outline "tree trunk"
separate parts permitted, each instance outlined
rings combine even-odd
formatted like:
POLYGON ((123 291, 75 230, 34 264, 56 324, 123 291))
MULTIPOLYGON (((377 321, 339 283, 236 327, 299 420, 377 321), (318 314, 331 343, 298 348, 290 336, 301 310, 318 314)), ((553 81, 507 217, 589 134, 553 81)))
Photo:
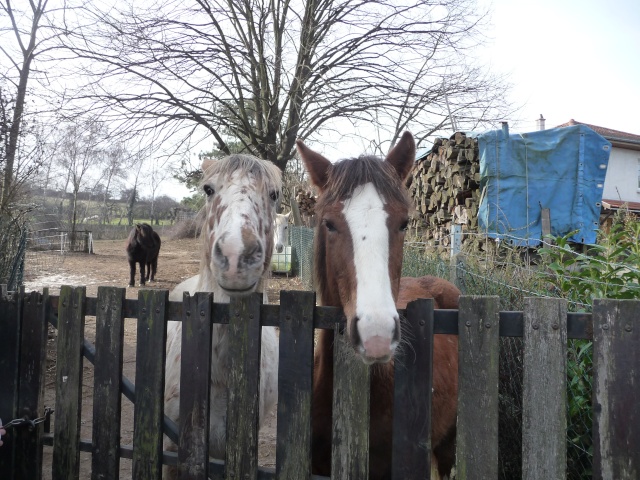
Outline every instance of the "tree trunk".
POLYGON ((9 140, 6 153, 4 178, 2 188, 2 197, 0 205, 0 209, 4 210, 7 209, 12 197, 14 172, 14 166, 23 112, 27 89, 27 85, 32 57, 30 52, 24 58, 23 66, 21 70, 12 122, 9 134, 9 140))
POLYGON ((136 190, 135 186, 132 190, 129 200, 128 207, 127 215, 128 219, 128 224, 131 228, 133 225, 133 209, 135 204, 136 190))
POLYGON ((73 197, 72 210, 71 228, 70 241, 70 247, 73 247, 75 245, 76 237, 76 232, 77 212, 77 208, 78 190, 74 189, 73 197))

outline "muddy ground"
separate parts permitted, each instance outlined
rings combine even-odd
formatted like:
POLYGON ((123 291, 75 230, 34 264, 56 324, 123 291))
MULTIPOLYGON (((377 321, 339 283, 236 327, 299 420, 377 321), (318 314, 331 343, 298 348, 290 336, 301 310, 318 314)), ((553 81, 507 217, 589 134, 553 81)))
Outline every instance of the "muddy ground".
MULTIPOLYGON (((99 285, 127 287, 129 271, 123 240, 95 241, 93 254, 68 254, 40 262, 38 272, 30 271, 28 264, 25 279, 26 291, 37 290, 48 287, 51 295, 57 295, 61 285, 86 286, 87 296, 95 297, 99 285)), ((155 283, 147 284, 146 288, 171 289, 185 279, 198 273, 199 261, 199 241, 194 239, 163 240, 155 283)), ((90 440, 92 436, 93 366, 85 358, 83 368, 83 385, 81 438, 90 440)), ((274 412, 268 419, 260 434, 259 459, 260 466, 275 467, 275 446, 276 418, 274 412)), ((135 383, 136 319, 126 319, 125 324, 125 339, 123 375, 135 383)), ((45 395, 45 405, 55 407, 55 395, 56 332, 51 328, 48 344, 45 395)), ((273 276, 268 283, 269 303, 278 303, 280 290, 303 290, 301 281, 297 277, 273 276)), ((133 433, 133 404, 123 396, 123 406, 121 424, 121 445, 131 445, 133 433)), ((89 453, 81 453, 81 478, 91 478, 91 458, 89 453)), ((95 336, 95 317, 87 316, 84 336, 93 343, 95 336)), ((45 447, 45 480, 51 479, 51 447, 45 447)), ((131 478, 131 460, 121 459, 121 479, 131 478)), ((128 287, 127 298, 137 298, 139 287, 128 287)), ((40 260, 44 259, 45 254, 40 254, 40 260)))

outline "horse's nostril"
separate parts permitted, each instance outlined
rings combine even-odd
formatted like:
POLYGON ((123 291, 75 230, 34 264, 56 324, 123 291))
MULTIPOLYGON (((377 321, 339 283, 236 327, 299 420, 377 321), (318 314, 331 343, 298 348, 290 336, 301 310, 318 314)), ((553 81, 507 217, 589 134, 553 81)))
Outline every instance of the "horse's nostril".
POLYGON ((241 258, 242 262, 248 265, 251 265, 256 263, 260 263, 263 261, 263 257, 262 252, 263 252, 262 245, 257 241, 253 243, 246 246, 241 258))

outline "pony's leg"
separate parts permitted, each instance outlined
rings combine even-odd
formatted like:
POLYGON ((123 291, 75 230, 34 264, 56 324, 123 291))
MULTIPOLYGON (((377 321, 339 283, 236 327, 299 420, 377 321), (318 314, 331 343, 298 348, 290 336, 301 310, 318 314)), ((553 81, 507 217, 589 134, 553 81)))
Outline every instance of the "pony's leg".
POLYGON ((130 273, 129 286, 132 287, 135 285, 136 262, 130 260, 129 263, 130 269, 130 273))
POLYGON ((140 285, 143 286, 145 285, 145 261, 143 260, 139 262, 140 272, 140 285))
POLYGON ((157 258, 153 260, 147 265, 148 270, 147 274, 147 278, 149 281, 149 275, 150 277, 150 281, 155 281, 155 277, 157 268, 157 258))

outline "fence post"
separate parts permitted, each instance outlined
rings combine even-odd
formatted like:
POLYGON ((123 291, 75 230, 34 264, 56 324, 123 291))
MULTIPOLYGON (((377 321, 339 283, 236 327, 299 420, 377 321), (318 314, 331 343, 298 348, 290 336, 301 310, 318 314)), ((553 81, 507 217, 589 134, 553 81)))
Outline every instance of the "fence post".
POLYGON ((499 297, 460 296, 458 326, 459 338, 458 418, 456 444, 456 468, 458 480, 476 479, 498 479, 498 390, 499 368, 499 297))
POLYGON ((82 368, 83 358, 82 351, 84 335, 86 300, 86 287, 77 287, 63 286, 60 290, 57 347, 56 382, 56 398, 52 476, 53 480, 65 480, 78 477, 80 464, 79 460, 80 454, 79 438, 80 434, 80 406, 82 390, 82 368))
POLYGON ((463 270, 464 262, 464 255, 461 250, 462 244, 462 225, 452 225, 451 230, 451 244, 450 267, 450 282, 457 286, 460 290, 464 292, 463 288, 464 278, 463 270))
POLYGON ((123 288, 99 286, 97 294, 94 375, 94 393, 93 422, 92 437, 93 441, 92 480, 117 479, 120 464, 119 445, 120 441, 121 397, 120 382, 122 377, 123 363, 124 319, 124 305, 127 291, 123 288))
POLYGON ((523 480, 552 479, 566 478, 566 409, 567 303, 565 299, 538 298, 526 298, 524 308, 523 409, 523 443, 522 447, 523 457, 523 480))
POLYGON ((315 301, 315 292, 300 292, 282 291, 280 298, 280 316, 278 394, 278 412, 276 458, 276 479, 281 480, 296 480, 309 477, 311 472, 311 409, 314 335, 313 320, 315 301))
POLYGON ((408 303, 406 310, 406 321, 404 326, 407 331, 406 339, 402 351, 402 357, 396 360, 394 366, 394 403, 393 426, 392 479, 429 479, 434 465, 431 465, 431 422, 433 366, 433 337, 434 303, 433 299, 421 299, 408 303))
POLYGON ((162 434, 166 335, 166 317, 168 298, 168 290, 140 290, 138 296, 138 317, 136 355, 136 385, 134 415, 133 454, 133 478, 138 479, 160 480, 162 472, 162 434))
POLYGON ((180 405, 179 409, 180 437, 178 449, 178 475, 181 480, 201 478, 208 478, 209 425, 210 413, 209 405, 210 397, 209 384, 210 380, 212 339, 212 311, 213 293, 200 292, 191 297, 186 291, 183 295, 182 328, 182 350, 180 370, 181 385, 186 388, 180 388, 180 405), (186 379, 190 380, 188 389, 186 379))
POLYGON ((640 322, 638 314, 640 310, 640 300, 595 300, 593 310, 594 352, 593 356, 594 378, 594 454, 593 479, 631 480, 640 478, 640 408, 638 402, 640 398, 640 322))
MULTIPOLYGON (((21 287, 19 292, 14 293, 12 298, 0 296, 0 331, 2 331, 2 346, 0 350, 0 385, 2 385, 2 393, 0 397, 0 414, 5 423, 18 416, 18 369, 18 363, 23 300, 25 287, 21 287)), ((9 478, 14 478, 14 460, 15 444, 13 433, 3 437, 4 444, 0 451, 0 472, 6 473, 9 478)))
POLYGON ((331 463, 331 477, 337 479, 365 479, 369 477, 369 454, 368 450, 369 438, 370 404, 370 367, 362 362, 353 358, 353 349, 345 335, 339 333, 340 329, 337 324, 334 331, 334 386, 332 410, 333 414, 332 450, 331 463))
POLYGON ((226 470, 226 479, 256 478, 258 470, 257 456, 258 452, 259 377, 261 354, 261 337, 260 314, 261 294, 254 294, 248 297, 231 299, 229 315, 228 346, 230 356, 229 361, 229 373, 227 419, 227 438, 225 458, 226 470))

